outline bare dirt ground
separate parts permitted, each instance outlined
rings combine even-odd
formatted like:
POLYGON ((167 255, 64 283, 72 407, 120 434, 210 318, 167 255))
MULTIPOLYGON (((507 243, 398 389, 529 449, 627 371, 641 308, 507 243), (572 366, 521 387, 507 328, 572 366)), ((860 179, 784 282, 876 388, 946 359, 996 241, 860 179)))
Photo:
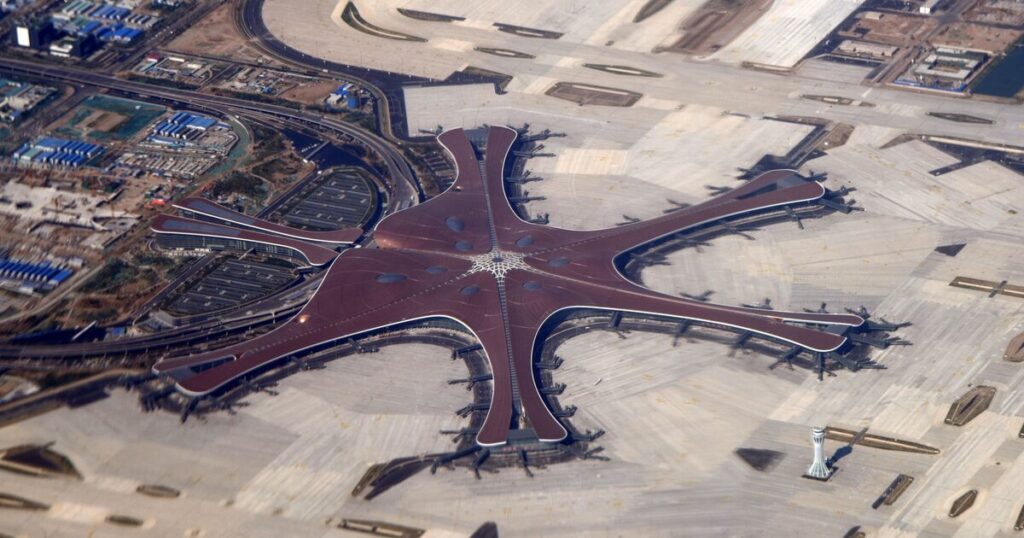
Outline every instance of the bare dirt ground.
POLYGON ((259 62, 260 60, 269 65, 274 64, 248 43, 238 32, 233 23, 232 16, 232 3, 225 3, 198 22, 169 44, 167 49, 182 53, 216 57, 245 62, 259 62))
POLYGON ((684 34, 676 43, 666 49, 670 51, 700 54, 712 53, 725 46, 749 27, 768 10, 773 0, 756 0, 745 2, 737 2, 733 0, 711 0, 682 23, 684 34))
MULTIPOLYGON (((51 309, 51 320, 65 326, 82 326, 92 321, 111 323, 136 310, 156 292, 170 282, 181 268, 182 259, 168 256, 161 251, 152 249, 149 244, 146 222, 164 209, 143 206, 146 200, 145 190, 165 182, 165 191, 160 195, 167 196, 175 183, 146 175, 128 186, 116 204, 116 209, 127 209, 142 215, 142 222, 111 249, 105 252, 105 257, 90 264, 99 271, 82 287, 68 297, 63 307, 51 309)), ((257 148, 249 149, 250 157, 240 164, 238 170, 256 175, 268 183, 268 197, 272 197, 312 171, 315 165, 303 162, 279 133, 261 129, 256 135, 257 148)), ((212 184, 218 175, 204 177, 204 184, 212 184)))
POLYGON ((300 84, 282 93, 280 96, 285 99, 298 102, 307 105, 312 105, 321 103, 332 91, 336 89, 339 83, 334 81, 315 81, 300 84))
POLYGON ((108 132, 112 131, 125 122, 127 118, 123 115, 108 111, 96 110, 82 123, 82 127, 89 131, 95 131, 108 132))
POLYGON ((983 0, 970 9, 965 15, 966 19, 971 21, 1001 24, 1015 26, 1024 24, 1024 7, 1018 2, 1011 0, 983 0))
POLYGON ((987 51, 994 54, 998 54, 1003 52, 1020 38, 1022 31, 1014 29, 1002 28, 970 23, 956 22, 945 27, 932 40, 933 44, 987 51))
POLYGON ((883 13, 880 18, 871 18, 862 15, 838 33, 843 37, 901 47, 910 46, 929 33, 938 25, 938 21, 933 18, 887 13, 883 13))

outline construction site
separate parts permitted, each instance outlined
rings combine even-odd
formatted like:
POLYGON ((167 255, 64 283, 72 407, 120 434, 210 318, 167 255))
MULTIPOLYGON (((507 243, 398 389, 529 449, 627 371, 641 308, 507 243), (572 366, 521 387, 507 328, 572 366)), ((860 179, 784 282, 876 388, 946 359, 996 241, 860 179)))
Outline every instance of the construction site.
MULTIPOLYGON (((858 62, 871 68, 867 81, 929 91, 943 91, 969 95, 973 87, 980 86, 985 75, 1019 44, 1024 33, 1024 23, 1019 19, 1024 12, 1019 2, 1004 2, 1000 0, 978 1, 908 2, 867 1, 834 30, 810 55, 838 62, 858 62)), ((1005 96, 1010 98, 1024 87, 1005 96)))
MULTIPOLYGON (((1 256, 10 269, 0 269, 3 321, 8 332, 43 332, 90 322, 115 323, 178 275, 191 258, 152 252, 146 237, 147 221, 184 194, 206 189, 228 202, 244 204, 295 186, 291 183, 312 173, 316 165, 305 164, 283 134, 262 124, 244 124, 233 118, 175 109, 154 103, 105 94, 84 92, 72 95, 44 114, 33 114, 12 134, 10 156, 5 158, 0 186, 1 256), (247 185, 236 178, 244 176, 255 182, 247 185)), ((299 203, 290 205, 297 218, 327 218, 360 222, 375 213, 375 188, 366 173, 342 171, 321 176, 303 196, 326 196, 329 187, 351 172, 358 180, 342 214, 324 215, 299 203)))

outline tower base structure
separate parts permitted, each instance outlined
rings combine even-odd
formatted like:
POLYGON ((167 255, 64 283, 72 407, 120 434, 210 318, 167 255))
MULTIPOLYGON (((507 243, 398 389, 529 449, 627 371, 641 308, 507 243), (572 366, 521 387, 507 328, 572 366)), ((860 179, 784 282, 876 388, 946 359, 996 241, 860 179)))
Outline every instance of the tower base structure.
POLYGON ((835 466, 829 468, 827 473, 824 477, 814 476, 806 473, 802 475, 802 478, 810 479, 825 482, 829 481, 839 470, 839 467, 835 466))
POLYGON ((811 465, 803 476, 806 478, 810 478, 823 481, 827 481, 834 474, 835 468, 831 467, 828 460, 824 456, 824 449, 825 429, 820 427, 815 427, 812 431, 811 438, 814 450, 814 458, 811 465))

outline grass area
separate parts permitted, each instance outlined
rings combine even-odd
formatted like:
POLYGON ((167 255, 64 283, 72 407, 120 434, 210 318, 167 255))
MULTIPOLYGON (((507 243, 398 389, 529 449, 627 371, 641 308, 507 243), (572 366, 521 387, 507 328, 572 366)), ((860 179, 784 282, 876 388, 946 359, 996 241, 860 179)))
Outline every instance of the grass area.
POLYGON ((375 114, 373 114, 348 110, 350 111, 335 111, 334 113, 342 119, 343 121, 356 124, 373 133, 379 133, 377 118, 375 114))
POLYGON ((214 196, 217 197, 235 193, 244 195, 257 200, 264 198, 267 194, 266 188, 261 180, 254 176, 240 172, 233 172, 214 183, 211 191, 214 196))
POLYGON ((301 161, 289 152, 286 157, 266 160, 252 168, 251 172, 255 175, 277 184, 283 178, 292 178, 300 176, 303 171, 303 166, 301 161))
POLYGON ((120 313, 118 309, 114 307, 105 307, 98 309, 93 309, 88 311, 81 316, 84 321, 102 323, 115 320, 119 315, 120 313))
POLYGON ((166 277, 168 281, 175 279, 190 266, 197 258, 192 256, 187 256, 185 257, 176 257, 174 266, 167 270, 166 277))
POLYGON ((75 108, 71 118, 53 133, 59 136, 76 139, 83 138, 97 142, 112 141, 123 141, 129 139, 167 110, 162 106, 102 95, 95 95, 88 98, 75 108))
POLYGON ((170 268, 176 265, 177 261, 171 257, 150 253, 145 254, 140 254, 135 256, 134 261, 137 265, 144 266, 152 266, 164 269, 170 268))
POLYGON ((376 114, 372 112, 365 112, 361 110, 340 109, 327 106, 321 103, 306 106, 306 109, 325 114, 329 114, 342 121, 355 124, 371 132, 380 134, 376 114))
POLYGON ((82 286, 81 291, 88 293, 99 293, 112 291, 134 280, 139 274, 139 270, 121 259, 116 258, 109 261, 88 281, 82 286))
POLYGON ((289 149, 288 141, 282 133, 255 122, 252 126, 252 141, 251 150, 246 160, 249 168, 245 173, 237 167, 213 185, 212 193, 217 196, 234 193, 243 195, 254 201, 259 202, 268 198, 275 187, 283 182, 290 182, 292 178, 303 173, 303 164, 293 151, 289 149))
POLYGON ((253 133, 256 143, 254 151, 259 157, 281 153, 287 150, 284 137, 279 131, 265 127, 256 123, 253 127, 253 133))

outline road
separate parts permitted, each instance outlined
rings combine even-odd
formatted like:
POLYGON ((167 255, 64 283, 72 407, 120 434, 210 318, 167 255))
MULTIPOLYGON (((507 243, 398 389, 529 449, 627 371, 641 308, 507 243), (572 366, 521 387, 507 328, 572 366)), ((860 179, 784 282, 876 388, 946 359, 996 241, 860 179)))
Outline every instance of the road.
POLYGON ((83 359, 88 357, 117 356, 174 348, 180 352, 187 351, 187 347, 196 345, 228 335, 242 333, 270 324, 290 319, 307 301, 309 296, 319 285, 323 273, 306 281, 264 298, 258 302, 244 305, 232 312, 218 314, 211 319, 204 316, 195 316, 195 323, 149 335, 120 338, 108 341, 53 345, 32 345, 28 346, 0 345, 0 358, 18 360, 57 359, 83 359))
MULTIPOLYGON (((1020 125, 1024 125, 1024 112, 1018 107, 877 88, 869 90, 841 82, 803 76, 787 76, 740 69, 722 64, 692 61, 673 56, 651 56, 610 49, 601 49, 606 56, 601 61, 627 64, 658 71, 668 66, 673 70, 686 72, 688 76, 638 80, 591 70, 575 73, 598 79, 612 77, 620 88, 635 83, 644 85, 644 91, 658 95, 685 94, 688 100, 726 105, 736 110, 766 113, 818 116, 854 124, 886 125, 930 134, 959 136, 1009 144, 1020 143, 1020 125), (997 119, 996 125, 959 124, 920 116, 915 112, 920 109, 962 111, 997 119), (874 108, 831 106, 798 98, 800 92, 846 96, 871 100, 880 106, 874 108)), ((9 59, 0 59, 0 70, 77 84, 88 84, 139 96, 180 102, 193 107, 206 107, 252 117, 270 117, 276 120, 348 136, 360 141, 383 158, 394 190, 389 212, 417 203, 421 197, 419 187, 411 169, 393 145, 359 128, 334 120, 284 107, 119 79, 112 76, 75 68, 46 66, 9 59)), ((243 22, 260 43, 298 65, 311 66, 321 65, 341 69, 350 77, 352 67, 314 59, 274 39, 262 24, 261 0, 243 2, 243 22)), ((14 350, 4 349, 0 356, 10 356, 14 350)), ((589 52, 583 46, 576 54, 589 52)), ((368 74, 380 73, 365 69, 368 74)))
MULTIPOLYGON (((378 120, 382 134, 390 140, 397 142, 411 142, 410 137, 401 132, 395 132, 393 120, 404 120, 405 115, 402 88, 404 84, 437 82, 431 79, 357 65, 334 62, 298 50, 281 41, 269 31, 264 22, 262 16, 264 0, 240 0, 235 16, 235 25, 239 32, 264 53, 286 64, 323 73, 332 73, 361 85, 373 95, 378 105, 378 120)), ((493 78, 454 71, 445 81, 451 83, 494 83, 493 78)))
MULTIPOLYGON (((112 76, 80 69, 47 66, 9 59, 0 59, 0 71, 55 80, 77 85, 87 85, 112 90, 147 100, 157 99, 182 104, 190 108, 208 109, 220 114, 229 113, 250 118, 267 119, 303 130, 313 129, 318 132, 345 136, 364 145, 382 159, 388 176, 384 180, 391 203, 384 214, 390 213, 420 203, 421 190, 413 172, 399 151, 393 145, 362 129, 339 121, 279 106, 252 102, 228 97, 207 95, 188 90, 168 88, 146 83, 122 80, 112 76)), ((87 344, 56 347, 29 346, 24 348, 10 346, 0 349, 0 357, 64 357, 140 351, 173 344, 187 343, 270 322, 259 318, 264 314, 257 314, 249 325, 242 324, 231 328, 211 329, 202 324, 151 337, 116 341, 109 344, 87 344)), ((184 278, 200 269, 199 264, 185 273, 184 278)))
POLYGON ((241 0, 234 15, 234 23, 240 34, 248 39, 252 45, 258 48, 267 55, 285 63, 307 70, 321 71, 325 69, 344 72, 344 77, 365 88, 373 95, 378 106, 378 123, 383 135, 392 140, 399 140, 392 131, 391 116, 391 102, 387 94, 380 86, 382 80, 367 80, 375 74, 369 70, 331 64, 306 55, 288 47, 275 38, 267 29, 262 20, 262 0, 241 0))
MULTIPOLYGON (((133 313, 132 324, 137 323, 154 308, 162 302, 181 285, 192 279, 217 258, 215 255, 207 254, 194 262, 176 278, 155 295, 148 300, 133 313)), ((288 201, 309 182, 318 176, 318 171, 313 171, 298 181, 294 182, 288 189, 278 195, 266 206, 254 216, 260 218, 266 218, 288 201)))
POLYGON ((106 341, 59 345, 0 346, 0 359, 42 359, 46 360, 67 359, 84 359, 88 357, 119 356, 174 348, 179 352, 187 352, 187 347, 232 334, 244 333, 256 328, 291 318, 305 303, 305 299, 296 304, 271 312, 261 312, 226 321, 218 319, 178 329, 173 329, 147 336, 123 338, 106 341))
MULTIPOLYGON (((635 51, 562 40, 524 39, 469 25, 429 25, 389 12, 389 18, 376 17, 372 22, 392 30, 412 33, 431 40, 426 43, 409 43, 366 36, 331 20, 313 19, 308 15, 266 21, 267 28, 298 55, 311 55, 319 49, 332 57, 315 61, 329 66, 352 60, 370 68, 399 69, 439 79, 466 64, 516 76, 504 106, 550 118, 552 122, 574 123, 589 120, 628 124, 645 121, 645 116, 687 105, 704 105, 759 118, 783 115, 815 117, 860 126, 877 126, 924 134, 952 136, 994 143, 1021 145, 1024 122, 1024 107, 922 91, 913 91, 885 86, 868 87, 859 84, 848 69, 829 64, 804 66, 793 73, 759 71, 721 62, 696 59, 677 54, 635 51), (643 93, 644 98, 630 109, 618 111, 600 107, 575 107, 542 94, 555 80, 589 84, 643 93), (516 59, 463 50, 445 50, 444 43, 486 44, 534 55, 534 60, 516 59), (586 63, 611 64, 660 73, 662 77, 625 76, 582 67, 586 63), (800 98, 805 93, 843 97, 872 102, 876 107, 836 106, 800 98), (928 116, 928 112, 961 113, 992 119, 993 125, 963 124, 928 116)), ((266 0, 268 11, 273 1, 279 13, 283 0, 266 0)))
POLYGON ((187 281, 191 279, 204 268, 213 262, 214 256, 206 255, 197 260, 178 275, 173 281, 168 284, 159 292, 151 298, 133 313, 132 324, 136 323, 144 316, 160 303, 176 289, 187 281))
POLYGON ((118 64, 125 69, 129 69, 141 60, 144 55, 150 51, 155 49, 188 29, 198 20, 212 13, 214 9, 223 4, 226 0, 213 0, 206 2, 198 2, 194 9, 189 9, 184 16, 171 17, 171 22, 152 35, 146 37, 145 42, 136 47, 126 54, 116 54, 115 58, 118 64))
POLYGON ((421 200, 421 191, 414 173, 399 151, 394 145, 363 129, 325 116, 308 113, 282 106, 248 101, 243 99, 205 94, 190 90, 171 88, 143 82, 123 80, 110 75, 70 67, 41 65, 36 63, 4 58, 0 62, 0 71, 7 71, 13 74, 33 76, 75 84, 84 84, 126 93, 145 99, 159 99, 181 103, 190 107, 208 108, 218 111, 229 111, 240 115, 268 117, 321 131, 342 135, 355 140, 381 156, 389 177, 384 179, 392 188, 390 209, 414 205, 421 200))

